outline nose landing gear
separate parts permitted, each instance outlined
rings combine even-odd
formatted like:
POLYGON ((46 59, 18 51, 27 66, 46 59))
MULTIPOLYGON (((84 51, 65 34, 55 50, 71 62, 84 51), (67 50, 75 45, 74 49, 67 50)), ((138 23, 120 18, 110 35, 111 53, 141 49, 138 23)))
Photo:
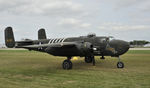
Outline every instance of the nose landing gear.
POLYGON ((119 60, 117 64, 117 68, 124 68, 124 63, 120 61, 120 57, 118 57, 118 61, 119 60))

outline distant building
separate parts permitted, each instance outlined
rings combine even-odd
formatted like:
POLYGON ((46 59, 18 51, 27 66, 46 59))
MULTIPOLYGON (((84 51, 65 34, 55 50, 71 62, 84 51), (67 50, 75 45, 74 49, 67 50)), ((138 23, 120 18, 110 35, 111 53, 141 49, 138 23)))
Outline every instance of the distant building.
POLYGON ((143 46, 145 47, 150 47, 150 43, 149 43, 145 45, 143 46))
POLYGON ((0 44, 0 48, 6 48, 5 44, 0 44))

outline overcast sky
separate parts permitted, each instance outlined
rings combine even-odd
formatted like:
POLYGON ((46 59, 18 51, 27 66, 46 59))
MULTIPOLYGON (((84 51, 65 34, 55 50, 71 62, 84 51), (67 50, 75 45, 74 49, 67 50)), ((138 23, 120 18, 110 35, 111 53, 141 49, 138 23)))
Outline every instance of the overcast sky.
POLYGON ((97 36, 113 36, 118 39, 121 39, 129 41, 132 40, 149 40, 150 42, 150 0, 0 0, 0 44, 5 42, 4 41, 4 29, 8 26, 12 26, 14 30, 15 38, 17 40, 24 38, 37 39, 37 33, 38 29, 43 28, 45 28, 47 33, 48 38, 64 37, 68 37, 86 35, 89 33, 96 33, 97 36))

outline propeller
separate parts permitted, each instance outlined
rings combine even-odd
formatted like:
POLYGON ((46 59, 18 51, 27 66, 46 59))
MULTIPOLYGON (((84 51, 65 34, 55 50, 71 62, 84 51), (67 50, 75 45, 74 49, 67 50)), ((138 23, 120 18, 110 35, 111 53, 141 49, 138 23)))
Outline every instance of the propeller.
POLYGON ((94 51, 92 43, 90 46, 91 55, 92 61, 93 66, 95 66, 95 62, 94 51))
POLYGON ((95 62, 94 53, 93 45, 89 42, 84 42, 83 45, 84 43, 83 47, 84 45, 84 50, 86 53, 86 55, 89 55, 92 60, 93 66, 95 66, 95 62))

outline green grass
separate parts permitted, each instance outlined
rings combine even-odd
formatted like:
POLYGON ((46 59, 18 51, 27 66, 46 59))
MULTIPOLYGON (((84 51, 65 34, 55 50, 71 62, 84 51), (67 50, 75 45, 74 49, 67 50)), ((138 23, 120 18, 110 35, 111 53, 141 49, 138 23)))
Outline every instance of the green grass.
POLYGON ((64 57, 56 57, 43 53, 31 51, 32 52, 25 50, 0 50, 0 88, 150 88, 150 51, 148 50, 140 50, 136 51, 132 50, 122 56, 121 57, 125 65, 125 69, 118 69, 116 68, 116 64, 118 60, 116 58, 108 57, 107 56, 105 60, 100 60, 99 57, 96 57, 96 66, 92 66, 92 64, 89 64, 85 63, 83 57, 78 60, 72 60, 73 64, 73 69, 71 70, 63 70, 61 65, 62 65, 63 60, 67 59, 64 57))

